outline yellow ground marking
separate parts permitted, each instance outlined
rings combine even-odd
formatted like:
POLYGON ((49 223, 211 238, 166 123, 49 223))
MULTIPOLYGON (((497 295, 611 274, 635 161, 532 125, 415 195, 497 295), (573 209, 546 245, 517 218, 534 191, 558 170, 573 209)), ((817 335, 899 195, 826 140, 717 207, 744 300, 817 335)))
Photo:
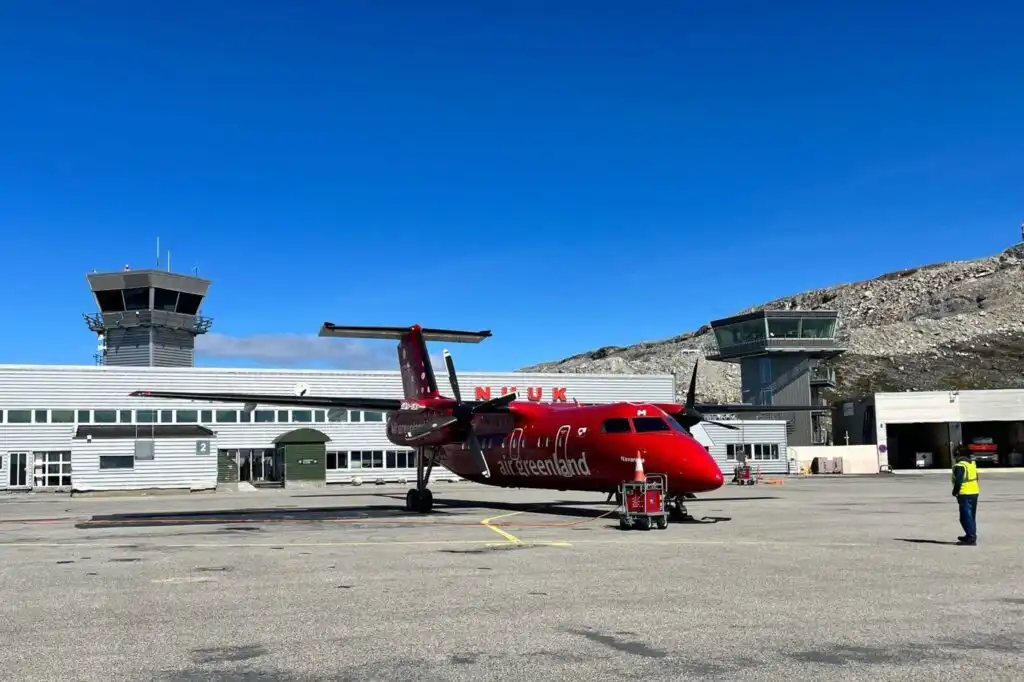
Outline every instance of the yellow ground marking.
POLYGON ((484 519, 479 523, 482 525, 502 536, 509 542, 520 546, 522 543, 517 537, 495 526, 491 525, 491 522, 495 520, 512 516, 523 513, 517 511, 484 519))

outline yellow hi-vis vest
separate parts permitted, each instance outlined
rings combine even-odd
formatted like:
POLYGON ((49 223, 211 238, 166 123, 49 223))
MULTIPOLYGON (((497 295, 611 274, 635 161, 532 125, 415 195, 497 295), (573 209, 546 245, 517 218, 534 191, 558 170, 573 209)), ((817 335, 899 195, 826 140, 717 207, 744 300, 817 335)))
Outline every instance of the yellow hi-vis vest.
POLYGON ((956 472, 956 467, 963 467, 964 471, 964 478, 959 491, 959 495, 975 495, 980 494, 976 463, 971 461, 961 461, 955 463, 953 468, 952 481, 955 486, 956 472))

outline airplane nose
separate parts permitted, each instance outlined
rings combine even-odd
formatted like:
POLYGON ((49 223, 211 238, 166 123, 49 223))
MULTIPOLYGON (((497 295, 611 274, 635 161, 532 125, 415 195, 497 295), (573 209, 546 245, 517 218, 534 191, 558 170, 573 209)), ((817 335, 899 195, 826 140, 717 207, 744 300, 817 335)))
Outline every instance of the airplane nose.
POLYGON ((706 492, 716 490, 724 484, 724 477, 718 464, 710 454, 701 445, 697 449, 693 450, 690 457, 690 467, 691 471, 688 477, 696 489, 692 492, 706 492))

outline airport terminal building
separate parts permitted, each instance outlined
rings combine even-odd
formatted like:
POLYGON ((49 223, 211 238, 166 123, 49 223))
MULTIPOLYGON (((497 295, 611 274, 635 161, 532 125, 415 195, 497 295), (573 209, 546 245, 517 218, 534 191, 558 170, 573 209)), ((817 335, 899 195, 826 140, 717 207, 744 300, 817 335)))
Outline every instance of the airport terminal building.
MULTIPOLYGON (((338 371, 89 366, 0 366, 0 469, 0 488, 18 490, 86 491, 164 489, 206 490, 245 482, 259 486, 284 485, 286 475, 295 474, 304 482, 365 483, 412 481, 416 477, 413 450, 398 449, 385 438, 385 413, 365 411, 308 409, 259 405, 251 412, 242 405, 128 397, 134 390, 219 391, 345 396, 401 398, 402 390, 399 372, 342 372, 338 371), (295 472, 284 472, 284 449, 305 448, 309 464, 295 472)), ((481 373, 464 372, 459 381, 471 396, 497 395, 514 388, 526 399, 588 402, 642 401, 673 402, 676 383, 671 375, 616 375, 481 373)), ((751 421, 735 423, 743 428, 733 431, 702 423, 693 433, 713 454, 726 474, 731 475, 737 453, 744 447, 767 474, 787 472, 785 422, 751 421)), ((434 473, 442 480, 455 477, 443 469, 434 473)))
MULTIPOLYGON (((352 371, 195 368, 195 338, 209 330, 212 322, 199 311, 210 284, 209 280, 158 270, 134 271, 127 267, 123 272, 94 273, 86 276, 100 312, 85 314, 87 326, 100 337, 95 366, 0 365, 0 490, 84 491, 236 488, 241 484, 260 486, 415 481, 414 451, 396 447, 387 440, 384 412, 311 409, 268 405, 252 406, 131 397, 138 390, 221 392, 400 399, 403 394, 399 371, 352 371)), ((675 377, 668 375, 608 375, 462 372, 460 378, 462 393, 471 399, 485 399, 516 389, 521 400, 593 403, 676 401, 675 377)), ((735 422, 737 431, 702 423, 693 432, 730 476, 738 455, 745 452, 767 472, 784 473, 789 470, 785 422, 735 422)), ((437 380, 443 395, 451 394, 442 366, 437 380)), ((433 473, 439 479, 456 477, 442 469, 433 473)))

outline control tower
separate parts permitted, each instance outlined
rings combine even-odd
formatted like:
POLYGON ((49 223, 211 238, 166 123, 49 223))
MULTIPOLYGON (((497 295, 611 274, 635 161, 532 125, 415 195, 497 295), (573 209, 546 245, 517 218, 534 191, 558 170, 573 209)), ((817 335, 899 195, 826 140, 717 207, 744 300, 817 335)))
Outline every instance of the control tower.
POLYGON ((762 310, 710 322, 715 341, 704 349, 708 360, 740 363, 742 402, 757 405, 822 405, 821 411, 763 413, 764 418, 786 420, 789 424, 789 443, 795 446, 824 444, 830 432, 828 408, 820 393, 823 388, 834 388, 836 384, 835 370, 822 363, 838 356, 846 350, 838 324, 838 312, 830 310, 801 311, 797 310, 769 311, 762 310))
POLYGON ((97 364, 117 366, 194 367, 195 336, 208 332, 213 320, 200 315, 200 307, 211 281, 161 270, 131 270, 126 266, 123 272, 95 273, 86 276, 100 309, 100 313, 88 313, 84 315, 88 328, 99 335, 100 340, 97 364))

